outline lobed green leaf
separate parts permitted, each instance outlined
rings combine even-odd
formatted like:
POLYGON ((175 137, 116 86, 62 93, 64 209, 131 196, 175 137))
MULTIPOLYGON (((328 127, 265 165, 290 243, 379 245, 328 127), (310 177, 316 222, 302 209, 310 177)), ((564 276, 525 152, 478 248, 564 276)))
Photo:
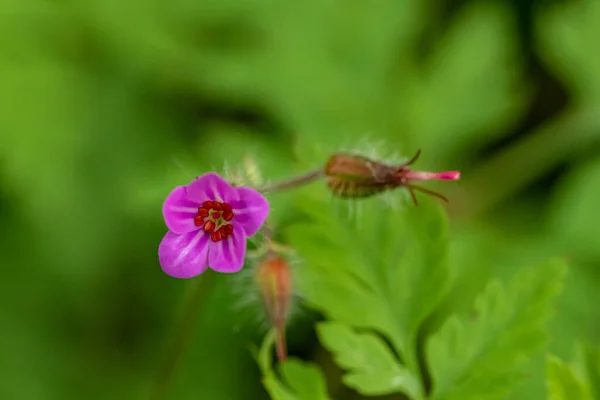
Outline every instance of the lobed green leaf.
POLYGON ((432 398, 441 400, 500 399, 509 394, 523 377, 519 367, 533 355, 547 341, 545 325, 551 313, 553 300, 561 288, 565 267, 562 262, 552 261, 535 269, 528 269, 518 274, 507 289, 498 281, 491 282, 475 304, 476 315, 474 319, 456 316, 451 317, 436 334, 429 339, 427 345, 427 357, 433 381, 432 398))
POLYGON ((418 397, 420 392, 420 383, 417 377, 400 364, 385 342, 378 336, 371 332, 358 333, 347 325, 335 322, 320 323, 317 329, 320 340, 324 347, 333 353, 336 361, 339 366, 347 370, 343 378, 346 385, 355 389, 360 393, 369 396, 375 396, 384 394, 402 392, 413 398, 418 397))

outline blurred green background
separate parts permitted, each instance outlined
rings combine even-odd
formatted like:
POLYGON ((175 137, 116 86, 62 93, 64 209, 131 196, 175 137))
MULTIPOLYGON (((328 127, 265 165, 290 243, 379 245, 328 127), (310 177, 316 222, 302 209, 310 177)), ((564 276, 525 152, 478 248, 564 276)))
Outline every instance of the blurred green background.
MULTIPOLYGON (((441 312, 466 310, 490 277, 509 277, 520 267, 555 255, 569 258, 570 272, 552 327, 550 349, 559 356, 571 360, 576 339, 600 345, 599 295, 600 283, 600 141, 600 3, 594 0, 528 1, 309 0, 294 2, 259 0, 175 0, 171 2, 148 0, 1 0, 0 9, 0 261, 4 276, 0 281, 0 399, 146 399, 165 351, 165 342, 191 282, 166 277, 158 264, 157 247, 166 230, 161 213, 162 202, 169 191, 206 171, 238 164, 247 153, 257 158, 264 176, 276 180, 319 165, 332 150, 369 148, 380 142, 386 156, 410 156, 421 147, 420 169, 461 169, 463 181, 430 186, 450 197, 451 261, 460 275, 441 312)), ((258 370, 247 348, 265 333, 233 307, 239 301, 234 277, 218 275, 203 304, 190 350, 176 376, 168 399, 266 399, 258 370)), ((289 331, 290 353, 306 359, 323 359, 312 327, 316 316, 306 312, 289 331)), ((512 399, 543 399, 543 381, 533 377, 512 399)), ((295 214, 281 194, 271 196, 275 224, 295 214)))

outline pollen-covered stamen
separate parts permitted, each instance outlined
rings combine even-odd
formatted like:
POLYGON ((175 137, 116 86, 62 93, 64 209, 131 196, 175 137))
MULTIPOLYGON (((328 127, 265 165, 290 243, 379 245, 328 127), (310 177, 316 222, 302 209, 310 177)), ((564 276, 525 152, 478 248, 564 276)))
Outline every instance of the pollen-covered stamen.
POLYGON ((215 223, 211 220, 207 220, 204 225, 203 230, 207 233, 212 233, 215 227, 215 223))
POLYGON ((233 226, 229 223, 234 217, 232 206, 228 203, 215 201, 205 201, 199 209, 198 207, 198 212, 194 219, 194 224, 199 227, 202 227, 202 230, 208 234, 213 242, 217 242, 227 238, 233 234, 233 226))

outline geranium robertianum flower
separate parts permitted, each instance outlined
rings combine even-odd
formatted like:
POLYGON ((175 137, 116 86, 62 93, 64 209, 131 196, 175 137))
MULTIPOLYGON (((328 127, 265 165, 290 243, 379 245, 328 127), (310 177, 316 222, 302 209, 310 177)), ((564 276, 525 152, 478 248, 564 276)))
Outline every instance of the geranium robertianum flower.
POLYGON ((263 195, 250 187, 234 187, 215 173, 208 173, 199 177, 186 186, 176 187, 168 196, 163 205, 163 214, 168 230, 159 246, 159 259, 163 271, 169 275, 178 278, 189 278, 199 275, 209 267, 217 272, 230 273, 238 272, 243 266, 246 250, 246 238, 256 234, 265 221, 269 211, 269 204, 263 195))

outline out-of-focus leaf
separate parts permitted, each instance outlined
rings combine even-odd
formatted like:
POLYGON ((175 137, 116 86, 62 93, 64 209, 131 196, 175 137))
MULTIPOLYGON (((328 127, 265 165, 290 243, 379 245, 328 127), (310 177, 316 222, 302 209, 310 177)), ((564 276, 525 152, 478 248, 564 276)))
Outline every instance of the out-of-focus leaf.
POLYGON ((410 108, 408 115, 410 128, 419 145, 434 160, 448 160, 446 156, 473 144, 504 133, 504 128, 518 117, 524 108, 528 88, 520 80, 518 58, 515 47, 515 25, 508 6, 503 2, 477 1, 467 3, 439 44, 424 67, 419 67, 409 84, 406 107, 410 108))
POLYGON ((597 239, 600 235, 600 225, 593 216, 597 214, 597 208, 600 203, 600 158, 583 166, 564 179, 560 184, 558 193, 553 202, 553 206, 549 220, 549 228, 553 231, 559 246, 565 251, 574 253, 582 257, 593 259, 600 259, 600 248, 597 244, 597 239))
POLYGON ((562 79, 569 83, 579 101, 591 101, 596 106, 600 100, 600 56, 597 39, 600 35, 600 3, 594 0, 581 0, 583 1, 558 3, 539 15, 537 22, 538 46, 542 55, 547 61, 547 66, 560 75, 562 79))
POLYGON ((260 367, 263 375, 263 385, 273 400, 330 400, 327 391, 325 380, 321 371, 316 365, 295 358, 291 358, 278 366, 281 378, 276 375, 271 366, 272 359, 271 355, 275 339, 274 330, 271 330, 265 337, 260 349, 254 351, 256 360, 260 367))
POLYGON ((558 358, 548 354, 546 364, 546 377, 548 400, 592 400, 583 381, 578 377, 573 369, 558 358))
POLYGON ((586 344, 578 346, 580 347, 579 351, 585 371, 585 375, 589 384, 592 398, 596 399, 600 398, 600 347, 593 347, 586 344))
POLYGON ((416 398, 420 390, 420 382, 413 374, 400 364, 383 340, 372 332, 358 333, 347 325, 335 322, 320 323, 317 329, 320 340, 324 347, 333 353, 338 365, 347 370, 343 378, 346 385, 367 396, 374 396, 391 393, 402 392, 407 394, 411 398, 416 398))
POLYGON ((321 370, 313 364, 295 358, 291 358, 279 366, 280 373, 289 387, 294 391, 299 400, 329 400, 325 381, 321 370))
POLYGON ((553 261, 534 269, 529 269, 518 274, 511 285, 506 290, 499 281, 490 282, 483 295, 476 300, 475 307, 477 314, 473 322, 463 317, 453 316, 444 325, 439 332, 430 338, 427 344, 427 358, 433 381, 432 399, 449 400, 501 399, 512 391, 522 378, 519 367, 535 353, 546 340, 545 325, 551 313, 553 300, 561 288, 566 266, 561 262, 553 261))

